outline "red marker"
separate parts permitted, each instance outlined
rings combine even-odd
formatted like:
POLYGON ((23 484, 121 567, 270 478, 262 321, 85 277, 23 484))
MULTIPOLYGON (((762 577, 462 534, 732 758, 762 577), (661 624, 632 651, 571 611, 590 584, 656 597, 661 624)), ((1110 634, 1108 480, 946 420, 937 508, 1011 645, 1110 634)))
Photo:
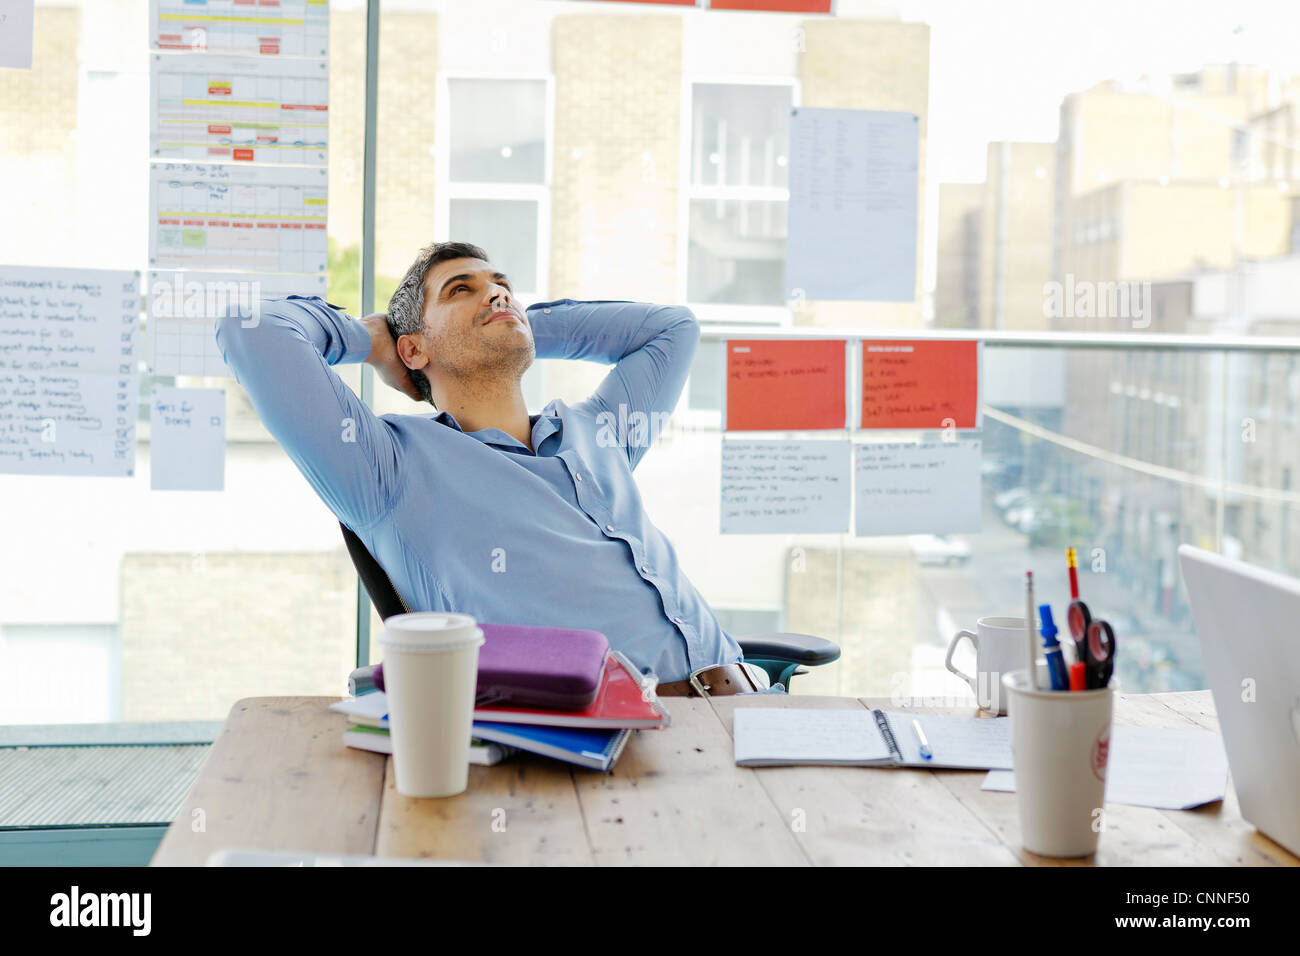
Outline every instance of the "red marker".
POLYGON ((1086 668, 1084 662, 1080 661, 1076 661, 1070 665, 1069 674, 1069 691, 1084 691, 1086 688, 1086 668))

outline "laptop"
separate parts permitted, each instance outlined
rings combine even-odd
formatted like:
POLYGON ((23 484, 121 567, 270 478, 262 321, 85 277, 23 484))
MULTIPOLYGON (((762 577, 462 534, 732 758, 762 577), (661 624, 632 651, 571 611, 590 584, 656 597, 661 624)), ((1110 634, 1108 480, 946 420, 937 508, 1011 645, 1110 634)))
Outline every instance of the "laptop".
POLYGON ((1242 816, 1274 841, 1300 856, 1300 631, 1300 580, 1186 545, 1179 547, 1179 558, 1242 816))

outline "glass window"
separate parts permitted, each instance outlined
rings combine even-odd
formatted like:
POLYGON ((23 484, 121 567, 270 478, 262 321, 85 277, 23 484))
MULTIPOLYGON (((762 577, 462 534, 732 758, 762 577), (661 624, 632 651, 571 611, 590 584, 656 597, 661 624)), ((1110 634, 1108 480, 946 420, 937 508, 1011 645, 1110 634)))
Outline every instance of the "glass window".
POLYGON ((690 204, 687 299, 691 302, 755 305, 779 305, 783 303, 786 203, 736 200, 693 200, 690 204))
POLYGON ((547 236, 542 235, 549 221, 548 124, 549 80, 466 77, 449 77, 446 81, 448 109, 444 150, 448 180, 438 202, 440 238, 479 244, 510 276, 517 294, 526 302, 546 297, 547 236))
POLYGON ((537 81, 466 79, 451 79, 449 83, 451 106, 450 177, 455 182, 540 184, 545 182, 546 138, 546 91, 544 83, 537 81))
POLYGON ((686 209, 686 298, 690 303, 753 306, 783 306, 785 302, 783 283, 788 191, 789 116, 795 100, 792 84, 695 83, 691 89, 691 150, 686 209))
POLYGON ((789 116, 792 105, 792 89, 787 86, 722 84, 699 83, 693 89, 691 176, 694 185, 786 187, 788 183, 789 116))
POLYGON ((450 203, 449 236, 481 246, 492 258, 493 263, 510 277, 513 287, 518 290, 534 290, 538 288, 538 202, 526 200, 454 199, 450 203))

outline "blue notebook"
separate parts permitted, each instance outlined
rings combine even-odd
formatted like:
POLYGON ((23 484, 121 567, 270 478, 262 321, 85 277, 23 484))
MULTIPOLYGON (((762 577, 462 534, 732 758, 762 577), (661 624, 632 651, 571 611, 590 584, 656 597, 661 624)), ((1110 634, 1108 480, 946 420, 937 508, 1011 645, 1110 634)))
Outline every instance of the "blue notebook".
POLYGON ((604 772, 608 771, 618 759, 632 731, 626 728, 616 729, 589 729, 478 721, 473 721, 473 734, 475 738, 515 747, 519 749, 604 772))

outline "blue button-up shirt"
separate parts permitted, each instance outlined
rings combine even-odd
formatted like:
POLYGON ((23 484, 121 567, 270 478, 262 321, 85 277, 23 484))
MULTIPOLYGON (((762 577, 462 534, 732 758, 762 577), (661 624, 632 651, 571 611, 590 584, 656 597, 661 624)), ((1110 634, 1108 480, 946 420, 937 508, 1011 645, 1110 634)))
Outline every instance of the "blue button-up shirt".
POLYGON ((334 514, 363 540, 410 609, 464 612, 486 622, 597 629, 636 665, 665 681, 684 679, 694 669, 740 660, 743 654, 683 572, 670 541, 647 517, 632 473, 681 393, 699 337, 698 322, 685 308, 622 302, 557 301, 528 308, 538 358, 586 359, 614 366, 590 398, 571 406, 555 399, 531 419, 532 450, 496 427, 466 433, 450 413, 375 416, 330 366, 367 359, 372 345, 367 328, 316 296, 264 301, 256 323, 233 310, 218 322, 217 343, 265 424, 334 514))

